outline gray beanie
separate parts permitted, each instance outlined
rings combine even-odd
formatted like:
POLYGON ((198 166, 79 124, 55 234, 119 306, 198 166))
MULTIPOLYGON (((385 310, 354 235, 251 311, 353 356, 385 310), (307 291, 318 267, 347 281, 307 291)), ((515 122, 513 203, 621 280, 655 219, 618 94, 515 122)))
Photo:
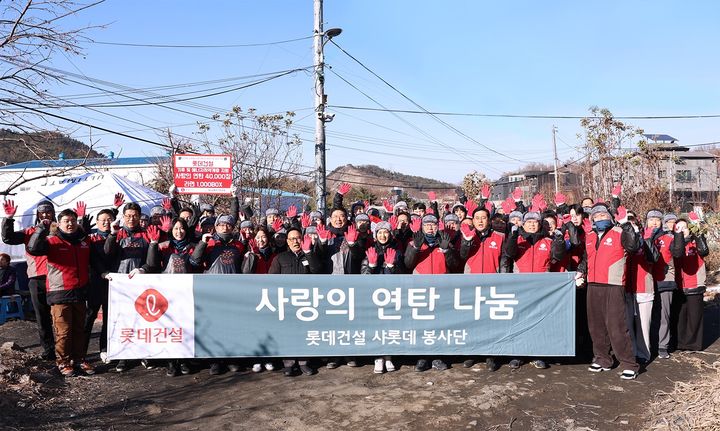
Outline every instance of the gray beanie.
POLYGON ((595 215, 601 213, 607 213, 607 214, 612 216, 610 213, 608 208, 603 204, 595 204, 591 209, 590 213, 589 218, 591 221, 593 220, 595 215))
POLYGON ((386 221, 381 221, 377 223, 374 226, 373 232, 376 234, 379 230, 387 230, 392 233, 392 227, 390 223, 386 221))
POLYGON ((311 226, 306 227, 304 233, 307 234, 317 234, 317 227, 313 225, 309 225, 311 226))
POLYGON ((240 229, 247 228, 252 228, 253 226, 253 225, 252 221, 248 220, 243 220, 240 224, 240 229))
POLYGON ((431 223, 437 224, 439 222, 438 221, 437 217, 433 214, 428 214, 423 217, 422 218, 422 224, 431 223))
POLYGON ((678 218, 676 214, 672 213, 667 213, 663 218, 662 220, 663 224, 664 224, 670 221, 676 221, 678 218))
POLYGON ((322 219, 323 217, 322 213, 319 211, 311 211, 309 215, 311 219, 318 218, 318 219, 322 219))
POLYGON ((394 209, 407 209, 408 207, 407 203, 403 201, 399 201, 394 205, 394 209))
POLYGON ((233 216, 229 215, 221 215, 216 218, 215 222, 215 226, 216 226, 223 223, 229 224, 229 225, 234 227, 236 222, 235 218, 233 216))
POLYGON ((165 210, 162 206, 156 205, 157 206, 153 206, 150 210, 150 216, 161 215, 159 216, 165 215, 166 211, 165 210))
POLYGON ((534 220, 538 221, 538 222, 542 220, 541 214, 538 212, 532 211, 528 211, 530 212, 525 213, 523 217, 523 222, 530 220, 534 220))
POLYGON ((214 212, 214 206, 210 204, 201 204, 200 207, 201 212, 207 211, 210 212, 214 212))
POLYGON ((448 213, 443 217, 443 221, 446 223, 451 222, 460 223, 458 216, 453 213, 448 213))
POLYGON ((215 225, 216 219, 216 218, 212 216, 207 216, 209 217, 204 217, 200 219, 200 226, 211 226, 215 225))
POLYGON ((266 217, 267 216, 272 215, 279 215, 279 210, 275 208, 268 208, 265 212, 266 217))
POLYGON ((368 215, 364 213, 360 213, 355 216, 355 222, 359 222, 363 221, 368 222, 370 221, 370 219, 368 215))
POLYGON ((513 211, 509 213, 508 220, 512 220, 511 219, 516 217, 521 219, 523 218, 523 214, 519 211, 513 211))
POLYGON ((653 218, 657 218, 662 219, 663 217, 663 215, 661 211, 654 209, 656 210, 652 210, 648 211, 646 218, 646 219, 653 218))

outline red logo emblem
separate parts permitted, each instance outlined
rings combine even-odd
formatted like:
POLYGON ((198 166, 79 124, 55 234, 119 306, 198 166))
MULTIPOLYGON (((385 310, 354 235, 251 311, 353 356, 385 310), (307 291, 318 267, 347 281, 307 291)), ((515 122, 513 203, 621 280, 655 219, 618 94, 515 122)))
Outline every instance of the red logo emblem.
POLYGON ((146 320, 149 322, 153 322, 159 319, 167 310, 169 305, 167 300, 161 293, 154 289, 147 289, 136 299, 135 304, 136 311, 146 320))

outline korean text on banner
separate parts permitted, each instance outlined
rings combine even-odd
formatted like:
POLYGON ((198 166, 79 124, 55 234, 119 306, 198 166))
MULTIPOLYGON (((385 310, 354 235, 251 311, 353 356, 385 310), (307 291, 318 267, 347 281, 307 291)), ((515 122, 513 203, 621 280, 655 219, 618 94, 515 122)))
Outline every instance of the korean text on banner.
POLYGON ((179 193, 188 194, 230 194, 233 186, 232 167, 232 159, 231 155, 209 155, 175 154, 173 158, 173 167, 174 181, 179 193))

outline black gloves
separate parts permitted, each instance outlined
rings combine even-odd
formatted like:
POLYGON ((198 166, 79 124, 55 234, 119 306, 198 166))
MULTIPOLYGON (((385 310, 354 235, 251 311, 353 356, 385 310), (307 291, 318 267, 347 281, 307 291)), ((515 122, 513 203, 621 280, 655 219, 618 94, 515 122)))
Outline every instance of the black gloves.
POLYGON ((414 233, 413 236, 413 240, 414 244, 417 249, 421 248, 421 247, 425 240, 425 236, 421 229, 420 231, 414 233))

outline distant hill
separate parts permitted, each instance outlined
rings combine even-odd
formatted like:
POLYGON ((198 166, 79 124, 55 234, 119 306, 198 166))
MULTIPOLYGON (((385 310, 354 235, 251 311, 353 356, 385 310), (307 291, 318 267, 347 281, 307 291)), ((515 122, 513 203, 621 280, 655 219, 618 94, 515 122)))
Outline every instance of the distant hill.
POLYGON ((458 185, 419 176, 414 176, 392 171, 373 165, 363 165, 357 166, 350 164, 336 168, 328 176, 327 186, 332 195, 341 183, 346 182, 350 183, 354 189, 361 188, 366 189, 379 198, 390 196, 394 187, 402 188, 404 193, 415 199, 427 199, 427 192, 434 191, 440 200, 444 198, 451 200, 455 198, 458 185))
POLYGON ((57 132, 42 132, 26 134, 14 132, 6 129, 0 129, 0 161, 9 165, 39 159, 58 159, 62 152, 65 159, 72 159, 88 157, 93 158, 104 158, 105 155, 89 149, 88 145, 57 132), (27 146, 22 142, 27 142, 27 146))

